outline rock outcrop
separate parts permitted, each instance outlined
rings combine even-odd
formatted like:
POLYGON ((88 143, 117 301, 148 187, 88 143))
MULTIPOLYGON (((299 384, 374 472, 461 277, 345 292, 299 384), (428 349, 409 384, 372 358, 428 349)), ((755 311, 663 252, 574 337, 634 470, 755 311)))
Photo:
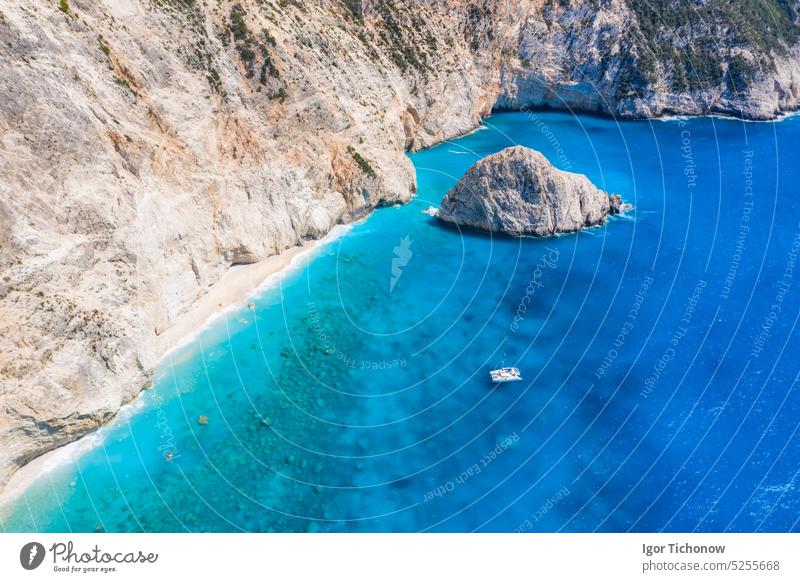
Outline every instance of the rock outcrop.
POLYGON ((520 109, 542 105, 636 115, 722 111, 758 118, 773 115, 798 106, 798 56, 790 4, 773 0, 746 3, 779 8, 777 26, 765 27, 755 18, 745 38, 730 33, 736 26, 721 2, 702 2, 706 23, 693 17, 699 5, 693 1, 674 26, 654 25, 643 4, 675 12, 674 2, 493 0, 219 0, 6 0, 0 8, 0 485, 21 464, 104 423, 145 384, 158 358, 157 338, 233 264, 256 262, 358 217, 380 204, 406 201, 414 194, 415 176, 404 150, 422 148, 472 130, 494 106, 520 109), (682 52, 661 51, 655 64, 649 57, 656 47, 690 45, 697 40, 715 49, 695 56, 715 59, 693 77, 682 52))
POLYGON ((617 195, 610 196, 594 186, 586 176, 556 169, 541 153, 526 147, 515 146, 486 157, 474 164, 444 198, 437 217, 444 222, 474 229, 517 236, 547 236, 578 231, 583 228, 603 224, 608 216, 620 212, 621 198, 617 195))

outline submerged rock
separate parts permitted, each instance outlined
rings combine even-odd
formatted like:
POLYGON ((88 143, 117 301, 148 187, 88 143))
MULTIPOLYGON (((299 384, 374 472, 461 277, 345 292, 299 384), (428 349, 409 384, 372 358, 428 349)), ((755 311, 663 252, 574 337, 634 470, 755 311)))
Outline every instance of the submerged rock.
POLYGON ((577 231, 585 227, 603 224, 607 216, 620 213, 623 206, 621 197, 615 194, 609 195, 592 184, 586 176, 558 170, 540 152, 516 145, 484 158, 471 167, 454 188, 449 191, 442 203, 438 216, 443 221, 465 227, 514 235, 546 236, 577 231))

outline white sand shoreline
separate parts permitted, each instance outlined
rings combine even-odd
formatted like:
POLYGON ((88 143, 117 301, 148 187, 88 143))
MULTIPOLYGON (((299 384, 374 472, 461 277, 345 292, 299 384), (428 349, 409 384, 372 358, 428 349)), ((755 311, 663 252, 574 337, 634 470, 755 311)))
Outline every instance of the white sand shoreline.
MULTIPOLYGON (((159 364, 171 353, 189 344, 210 325, 224 315, 244 307, 248 299, 278 283, 287 275, 313 257, 314 252, 345 234, 353 225, 336 225, 326 236, 318 240, 308 241, 253 264, 231 267, 222 278, 218 281, 162 334, 156 339, 159 364)), ((125 411, 134 411, 141 400, 137 397, 133 402, 123 407, 110 423, 80 438, 41 455, 17 470, 0 491, 0 509, 22 496, 31 485, 53 470, 76 461, 84 453, 103 444, 103 430, 125 415, 125 411)))
POLYGON ((296 268, 302 266, 306 260, 312 257, 314 251, 336 240, 348 231, 352 225, 336 225, 323 239, 307 241, 256 263, 231 267, 220 280, 210 287, 207 293, 200 298, 163 333, 157 339, 157 352, 160 364, 166 356, 190 343, 204 330, 216 320, 228 313, 244 307, 248 299, 271 287, 296 268))

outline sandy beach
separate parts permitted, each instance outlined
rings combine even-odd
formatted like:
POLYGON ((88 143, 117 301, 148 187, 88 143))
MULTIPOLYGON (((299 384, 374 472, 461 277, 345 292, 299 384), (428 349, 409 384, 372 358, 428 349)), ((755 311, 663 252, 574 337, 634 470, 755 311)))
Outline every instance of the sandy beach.
POLYGON ((337 239, 350 229, 350 225, 337 225, 323 239, 306 241, 301 245, 288 249, 283 252, 256 263, 231 267, 221 279, 209 288, 207 293, 192 305, 190 309, 179 317, 172 326, 157 338, 157 353, 161 359, 174 350, 187 344, 210 323, 230 310, 243 307, 249 297, 279 281, 284 276, 293 269, 300 266, 313 255, 313 251, 337 239))
POLYGON ((2 520, 2 510, 5 505, 21 496, 29 486, 51 471, 61 466, 72 463, 82 454, 99 445, 103 437, 95 431, 77 440, 42 455, 36 458, 16 471, 0 493, 0 520, 2 520))
MULTIPOLYGON (((309 241, 256 263, 231 267, 221 279, 209 288, 207 292, 176 320, 174 324, 157 338, 157 351, 160 361, 171 352, 191 342, 208 325, 226 313, 244 306, 250 297, 277 283, 286 275, 312 257, 315 250, 335 240, 348 231, 351 225, 337 225, 322 239, 309 241)), ((102 444, 104 427, 77 440, 41 455, 15 472, 0 492, 0 508, 17 498, 33 483, 54 469, 73 462, 83 453, 102 444)), ((135 410, 138 399, 122 409, 112 422, 116 422, 125 412, 135 410)))

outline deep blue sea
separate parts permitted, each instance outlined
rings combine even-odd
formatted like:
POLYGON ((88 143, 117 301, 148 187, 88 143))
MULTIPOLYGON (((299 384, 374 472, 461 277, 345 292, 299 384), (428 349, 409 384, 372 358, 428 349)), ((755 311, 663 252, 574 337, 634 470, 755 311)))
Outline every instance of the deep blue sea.
POLYGON ((161 362, 153 389, 101 434, 103 442, 72 463, 47 474, 1 515, 6 531, 800 531, 800 394, 797 388, 800 369, 800 147, 800 116, 771 124, 716 118, 629 122, 563 113, 496 113, 480 131, 411 156, 418 175, 419 193, 409 205, 379 209, 272 287, 251 299, 254 304, 217 320, 192 343, 161 362), (421 211, 436 204, 475 160, 517 143, 539 149, 559 168, 586 174, 602 189, 620 194, 635 210, 579 234, 547 239, 501 238, 442 227, 421 211), (496 387, 489 382, 488 370, 501 365, 518 365, 525 380, 496 387))

